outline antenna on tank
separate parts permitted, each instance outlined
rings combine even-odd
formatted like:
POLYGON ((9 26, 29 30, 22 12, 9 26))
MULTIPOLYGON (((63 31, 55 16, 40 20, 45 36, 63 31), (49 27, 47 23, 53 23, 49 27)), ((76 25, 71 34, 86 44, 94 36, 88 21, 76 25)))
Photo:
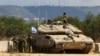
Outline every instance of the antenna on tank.
POLYGON ((60 7, 60 0, 59 1, 58 7, 59 5, 60 7))
POLYGON ((63 12, 65 12, 65 6, 66 8, 65 3, 65 2, 64 0, 63 7, 63 12))
POLYGON ((37 2, 37 8, 38 12, 37 10, 38 16, 38 27, 40 23, 40 10, 38 0, 37 2))
POLYGON ((47 8, 46 11, 46 25, 47 23, 47 19, 48 21, 47 16, 47 8))
POLYGON ((38 27, 40 23, 40 16, 39 5, 38 7, 38 27))

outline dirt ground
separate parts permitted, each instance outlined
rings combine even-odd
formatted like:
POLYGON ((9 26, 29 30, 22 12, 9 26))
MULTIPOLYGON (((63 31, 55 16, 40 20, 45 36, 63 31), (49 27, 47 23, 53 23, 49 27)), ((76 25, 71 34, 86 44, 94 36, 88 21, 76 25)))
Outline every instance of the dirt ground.
POLYGON ((0 56, 100 56, 100 54, 49 54, 37 53, 12 53, 14 54, 8 53, 0 53, 0 56))
MULTIPOLYGON (((8 41, 0 41, 0 56, 100 56, 100 54, 93 54, 95 53, 87 54, 51 54, 39 53, 5 53, 6 50, 7 52, 7 45, 8 41)), ((100 45, 99 42, 98 44, 100 45)))

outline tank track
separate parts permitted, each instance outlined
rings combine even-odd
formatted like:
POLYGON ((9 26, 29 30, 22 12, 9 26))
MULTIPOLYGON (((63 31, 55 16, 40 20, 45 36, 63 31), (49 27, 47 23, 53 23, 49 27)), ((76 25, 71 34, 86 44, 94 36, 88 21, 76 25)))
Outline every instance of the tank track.
POLYGON ((33 52, 34 53, 51 53, 51 52, 50 48, 42 48, 34 47, 33 52))
POLYGON ((86 46, 83 52, 84 53, 86 54, 89 53, 92 48, 92 45, 86 45, 86 46))
MULTIPOLYGON (((79 52, 80 53, 81 52, 81 53, 88 54, 92 48, 92 45, 86 45, 86 47, 83 49, 83 51, 82 50, 79 50, 77 51, 76 49, 75 51, 71 50, 67 50, 66 53, 74 53, 74 52, 79 52), (79 51, 80 51, 80 52, 79 51), (82 51, 82 52, 81 51, 82 51)), ((35 52, 32 53, 54 53, 52 52, 52 48, 51 49, 50 48, 38 48, 36 47, 34 49, 35 52)), ((60 53, 63 53, 63 51, 61 52, 60 53)), ((59 53, 59 52, 58 53, 59 53)))

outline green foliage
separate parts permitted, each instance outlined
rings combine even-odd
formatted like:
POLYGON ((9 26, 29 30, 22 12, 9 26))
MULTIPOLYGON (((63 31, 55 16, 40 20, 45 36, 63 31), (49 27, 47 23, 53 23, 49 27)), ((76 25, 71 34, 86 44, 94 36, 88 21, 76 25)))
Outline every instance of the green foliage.
MULTIPOLYGON (((26 35, 30 33, 31 33, 31 27, 34 26, 35 26, 37 29, 38 25, 37 21, 32 21, 28 23, 25 23, 27 22, 22 19, 23 18, 12 17, 14 16, 8 17, 4 16, 0 16, 0 36, 7 36, 7 37, 15 35, 26 35)), ((99 39, 100 39, 100 14, 99 14, 95 16, 90 12, 89 12, 85 18, 84 20, 80 21, 78 17, 68 17, 67 19, 68 23, 69 23, 76 26, 83 31, 85 35, 89 36, 95 40, 95 41, 99 39)), ((59 21, 60 20, 61 21, 63 17, 61 16, 59 16, 55 18, 54 21, 59 21)), ((44 21, 40 22, 42 24, 45 22, 42 22, 44 21)))
POLYGON ((76 17, 69 17, 68 19, 68 23, 69 23, 78 27, 80 27, 80 20, 76 17))
POLYGON ((27 22, 25 21, 21 18, 13 17, 15 16, 8 17, 4 16, 0 16, 0 36, 4 36, 2 37, 7 36, 7 37, 15 35, 17 36, 26 35, 30 33, 31 31, 31 26, 36 26, 36 23, 33 22, 33 24, 29 23, 25 23, 27 22))
MULTIPOLYGON (((94 16, 90 11, 85 18, 85 19, 81 21, 77 18, 79 17, 68 17, 67 22, 68 20, 68 24, 69 23, 76 26, 83 31, 84 34, 91 37, 92 38, 96 41, 96 40, 100 39, 100 14, 99 14, 96 16, 94 16)), ((62 16, 60 16, 54 19, 55 21, 63 19, 62 18, 62 16)))
POLYGON ((57 16, 59 17, 54 18, 54 21, 61 21, 63 17, 61 16, 57 16))

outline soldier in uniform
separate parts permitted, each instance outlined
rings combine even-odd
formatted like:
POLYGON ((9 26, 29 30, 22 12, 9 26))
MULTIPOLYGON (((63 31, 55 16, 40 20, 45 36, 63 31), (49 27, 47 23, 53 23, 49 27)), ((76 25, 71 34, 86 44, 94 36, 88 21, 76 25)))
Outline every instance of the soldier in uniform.
POLYGON ((23 42, 23 52, 27 52, 27 44, 26 37, 25 34, 22 38, 23 42))
POLYGON ((28 52, 30 53, 31 52, 32 44, 32 39, 31 35, 28 35, 28 38, 26 39, 27 43, 28 52))
POLYGON ((13 47, 14 51, 17 51, 18 43, 16 35, 15 37, 14 35, 12 39, 13 43, 13 47))
POLYGON ((21 53, 25 51, 25 41, 24 37, 25 39, 24 35, 23 37, 18 39, 18 49, 20 53, 21 51, 21 53))
POLYGON ((65 11, 63 14, 63 21, 62 19, 63 24, 63 28, 66 28, 67 21, 67 17, 65 11))
POLYGON ((53 21, 49 19, 48 22, 48 24, 50 24, 51 31, 53 28, 53 21))

